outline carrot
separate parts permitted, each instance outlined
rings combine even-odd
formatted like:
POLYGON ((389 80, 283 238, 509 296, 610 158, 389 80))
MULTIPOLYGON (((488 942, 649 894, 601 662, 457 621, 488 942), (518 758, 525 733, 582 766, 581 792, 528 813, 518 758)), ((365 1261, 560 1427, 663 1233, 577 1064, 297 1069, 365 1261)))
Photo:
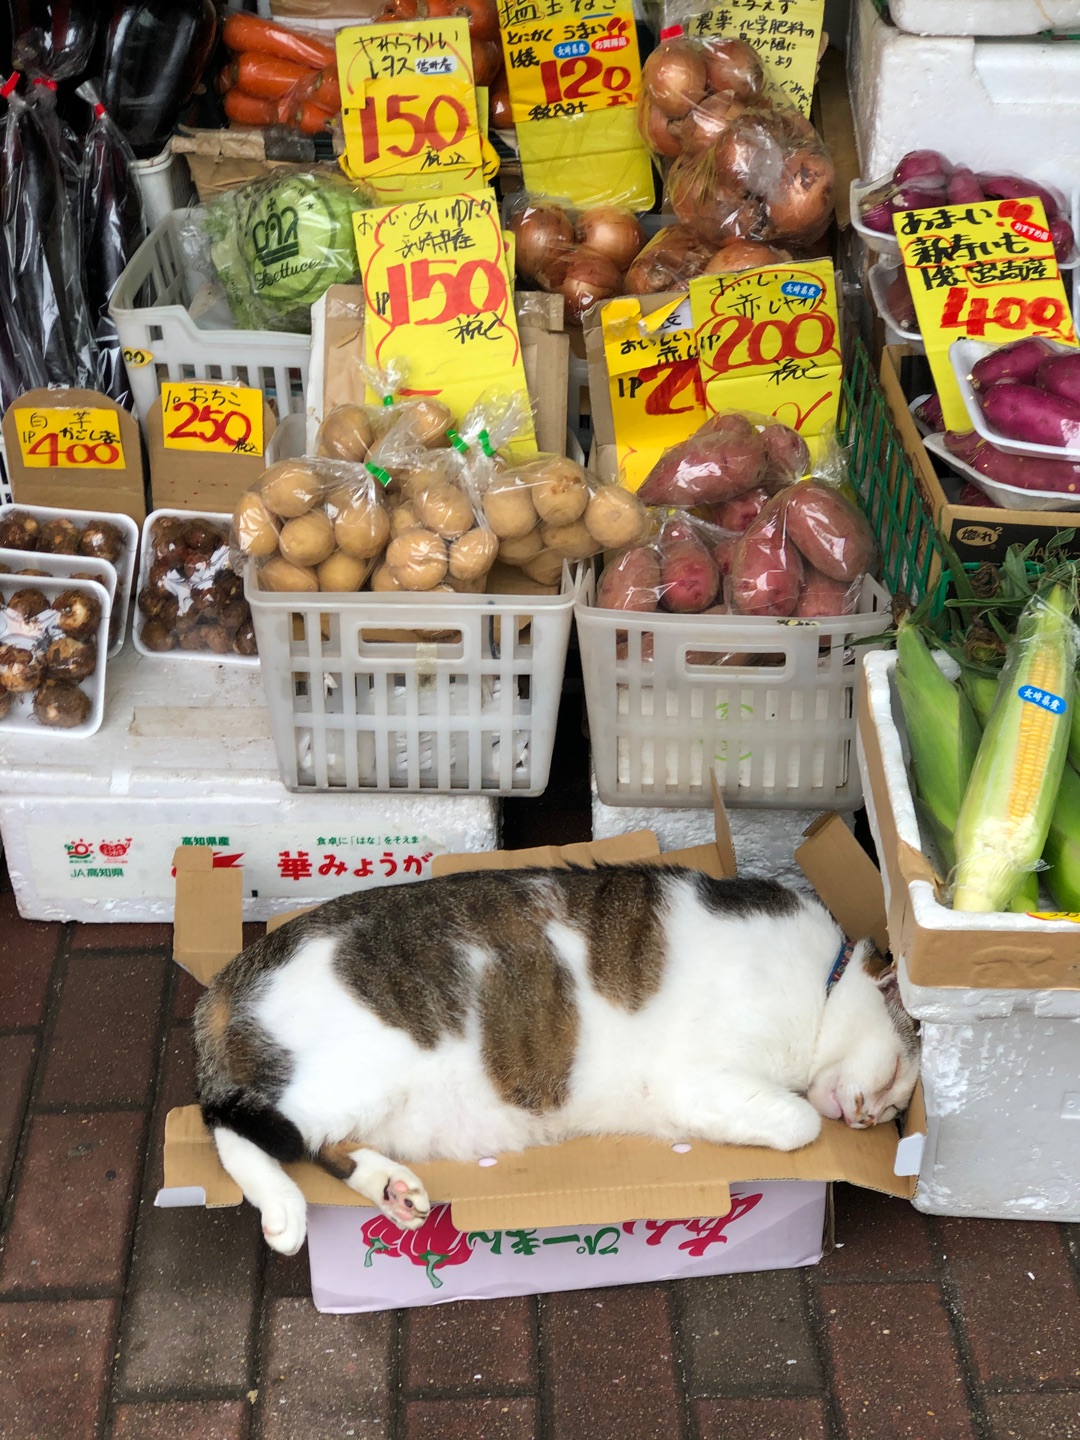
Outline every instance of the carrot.
POLYGON ((341 108, 341 94, 337 64, 323 68, 316 77, 314 87, 311 92, 311 99, 322 108, 336 114, 341 108))
POLYGON ((315 72, 310 68, 263 53, 248 51, 240 54, 236 63, 237 85, 249 96, 272 100, 288 94, 300 83, 313 78, 315 72))
POLYGON ((306 101, 293 108, 286 122, 306 135, 316 135, 328 131, 333 125, 334 115, 311 102, 306 101))
POLYGON ((277 117, 275 105, 270 100, 249 96, 239 89, 233 88, 226 93, 223 100, 223 107, 228 118, 235 124, 243 126, 267 126, 276 123, 277 117))
POLYGON ((225 22, 222 31, 222 37, 227 48, 237 53, 253 51, 317 69, 337 63, 334 47, 309 36, 249 13, 232 11, 225 22))

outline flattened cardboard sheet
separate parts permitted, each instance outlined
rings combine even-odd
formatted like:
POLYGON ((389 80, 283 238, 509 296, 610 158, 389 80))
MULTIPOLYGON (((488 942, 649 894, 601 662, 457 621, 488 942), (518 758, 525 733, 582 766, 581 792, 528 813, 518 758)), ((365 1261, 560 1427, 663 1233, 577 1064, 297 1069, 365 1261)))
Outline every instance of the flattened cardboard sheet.
MULTIPOLYGON (((200 454, 185 450, 165 449, 163 442, 162 408, 160 397, 149 411, 146 422, 154 508, 188 509, 208 513, 231 513, 241 493, 256 483, 266 468, 265 449, 269 446, 276 427, 276 419, 270 405, 263 405, 264 454, 256 455, 200 454)), ((208 389, 215 382, 207 381, 208 389)))
POLYGON ((213 867, 213 850, 207 847, 181 846, 174 853, 176 892, 173 959, 204 985, 208 985, 214 974, 243 949, 243 873, 241 869, 213 867))

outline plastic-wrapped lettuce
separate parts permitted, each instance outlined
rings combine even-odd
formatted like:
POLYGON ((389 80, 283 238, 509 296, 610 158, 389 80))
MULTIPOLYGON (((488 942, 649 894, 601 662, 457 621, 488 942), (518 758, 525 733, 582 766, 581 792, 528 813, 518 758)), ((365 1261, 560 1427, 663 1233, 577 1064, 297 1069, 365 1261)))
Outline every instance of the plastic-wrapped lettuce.
POLYGON ((204 220, 212 261, 237 323, 243 328, 304 332, 310 330, 310 307, 331 285, 355 281, 358 271, 352 215, 375 202, 367 188, 336 175, 311 171, 274 177, 225 193, 207 207, 204 220))

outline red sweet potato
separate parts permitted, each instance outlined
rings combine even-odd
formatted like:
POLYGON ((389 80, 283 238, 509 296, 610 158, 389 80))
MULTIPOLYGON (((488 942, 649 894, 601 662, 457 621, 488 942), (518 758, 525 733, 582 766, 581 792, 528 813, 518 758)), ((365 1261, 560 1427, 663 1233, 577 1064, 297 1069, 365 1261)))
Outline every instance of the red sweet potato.
POLYGON ((731 602, 734 609, 743 614, 779 617, 790 616, 796 608, 805 569, 801 557, 785 533, 779 508, 772 508, 760 517, 741 538, 735 548, 729 580, 731 602))
POLYGON ((783 521, 788 537, 809 563, 830 579, 851 583, 867 573, 873 558, 874 542, 869 524, 864 516, 836 490, 815 481, 793 487, 783 496, 783 521))
POLYGON ((915 306, 906 272, 900 269, 885 291, 885 305, 893 322, 898 328, 910 331, 918 329, 918 325, 915 306))
POLYGON ((958 505, 976 508, 1002 508, 975 484, 970 482, 966 483, 955 501, 958 505))
POLYGON ((966 463, 972 463, 976 454, 985 443, 975 431, 960 432, 944 431, 943 440, 950 453, 966 463))
POLYGON ((916 408, 915 413, 917 419, 932 433, 941 433, 945 428, 942 408, 940 400, 936 394, 931 394, 916 408))
POLYGON ((917 150, 905 154, 898 163, 893 173, 894 182, 899 185, 918 179, 930 177, 946 179, 953 173, 953 167, 946 157, 939 152, 928 150, 917 150))
POLYGON ((1057 354, 1043 361, 1036 372, 1035 383, 1037 387, 1067 400, 1080 404, 1080 351, 1075 351, 1069 354, 1057 354))
POLYGON ((748 427, 748 433, 713 432, 696 435, 665 453, 652 469, 637 493, 644 504, 692 506, 722 502, 753 488, 760 482, 766 463, 764 444, 753 427, 748 427))
POLYGON ((689 521, 673 519, 666 522, 659 536, 661 605, 667 610, 682 613, 700 613, 716 600, 720 582, 719 570, 708 547, 689 521))
POLYGON ((858 586, 830 578, 808 564, 805 570, 805 576, 793 614, 802 618, 834 617, 853 613, 858 598, 858 586))
POLYGON ((1041 365, 1054 353, 1046 342, 1038 338, 1028 338, 996 349, 978 361, 973 367, 971 374, 972 384, 979 390, 1004 381, 1016 381, 1032 384, 1041 365))
POLYGON ((979 202, 984 198, 982 187, 976 175, 969 169, 961 167, 954 171, 948 182, 946 197, 949 204, 963 204, 979 202))
POLYGON ((810 452, 805 440, 797 431, 782 423, 767 425, 760 434, 765 447, 767 463, 763 484, 773 489, 800 479, 810 468, 810 452))
POLYGON ((735 535, 742 534, 761 511, 771 498, 771 491, 761 486, 712 507, 711 517, 714 524, 735 535))
POLYGON ((598 584, 596 602, 599 608, 652 612, 658 610, 660 595, 660 559, 655 549, 648 546, 638 546, 626 551, 613 562, 605 567, 598 584))
POLYGON ((1011 455, 984 441, 969 462, 981 474, 1000 483, 1023 489, 1074 494, 1080 491, 1080 465, 1052 458, 1011 455))
POLYGON ((1013 382, 993 385, 980 395, 980 402, 987 424, 1000 435, 1029 443, 1060 447, 1080 443, 1080 404, 1049 393, 1033 385, 1013 382))

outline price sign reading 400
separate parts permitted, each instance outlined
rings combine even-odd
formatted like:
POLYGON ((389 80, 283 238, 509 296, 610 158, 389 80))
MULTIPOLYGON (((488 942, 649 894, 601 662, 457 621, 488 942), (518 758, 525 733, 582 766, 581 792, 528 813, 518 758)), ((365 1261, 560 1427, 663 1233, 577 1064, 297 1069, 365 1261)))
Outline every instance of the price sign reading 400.
POLYGON ((250 456, 262 455, 264 446, 263 425, 264 398, 261 390, 207 381, 163 382, 162 400, 163 447, 169 449, 250 456))
POLYGON ((617 106, 636 106, 640 89, 640 60, 632 8, 605 0, 575 0, 572 6, 561 0, 522 4, 506 0, 501 4, 501 29, 514 124, 588 113, 617 106))
POLYGON ((14 416, 23 464, 28 468, 97 469, 124 470, 126 464, 117 414, 105 409, 58 408, 17 408, 14 416))

